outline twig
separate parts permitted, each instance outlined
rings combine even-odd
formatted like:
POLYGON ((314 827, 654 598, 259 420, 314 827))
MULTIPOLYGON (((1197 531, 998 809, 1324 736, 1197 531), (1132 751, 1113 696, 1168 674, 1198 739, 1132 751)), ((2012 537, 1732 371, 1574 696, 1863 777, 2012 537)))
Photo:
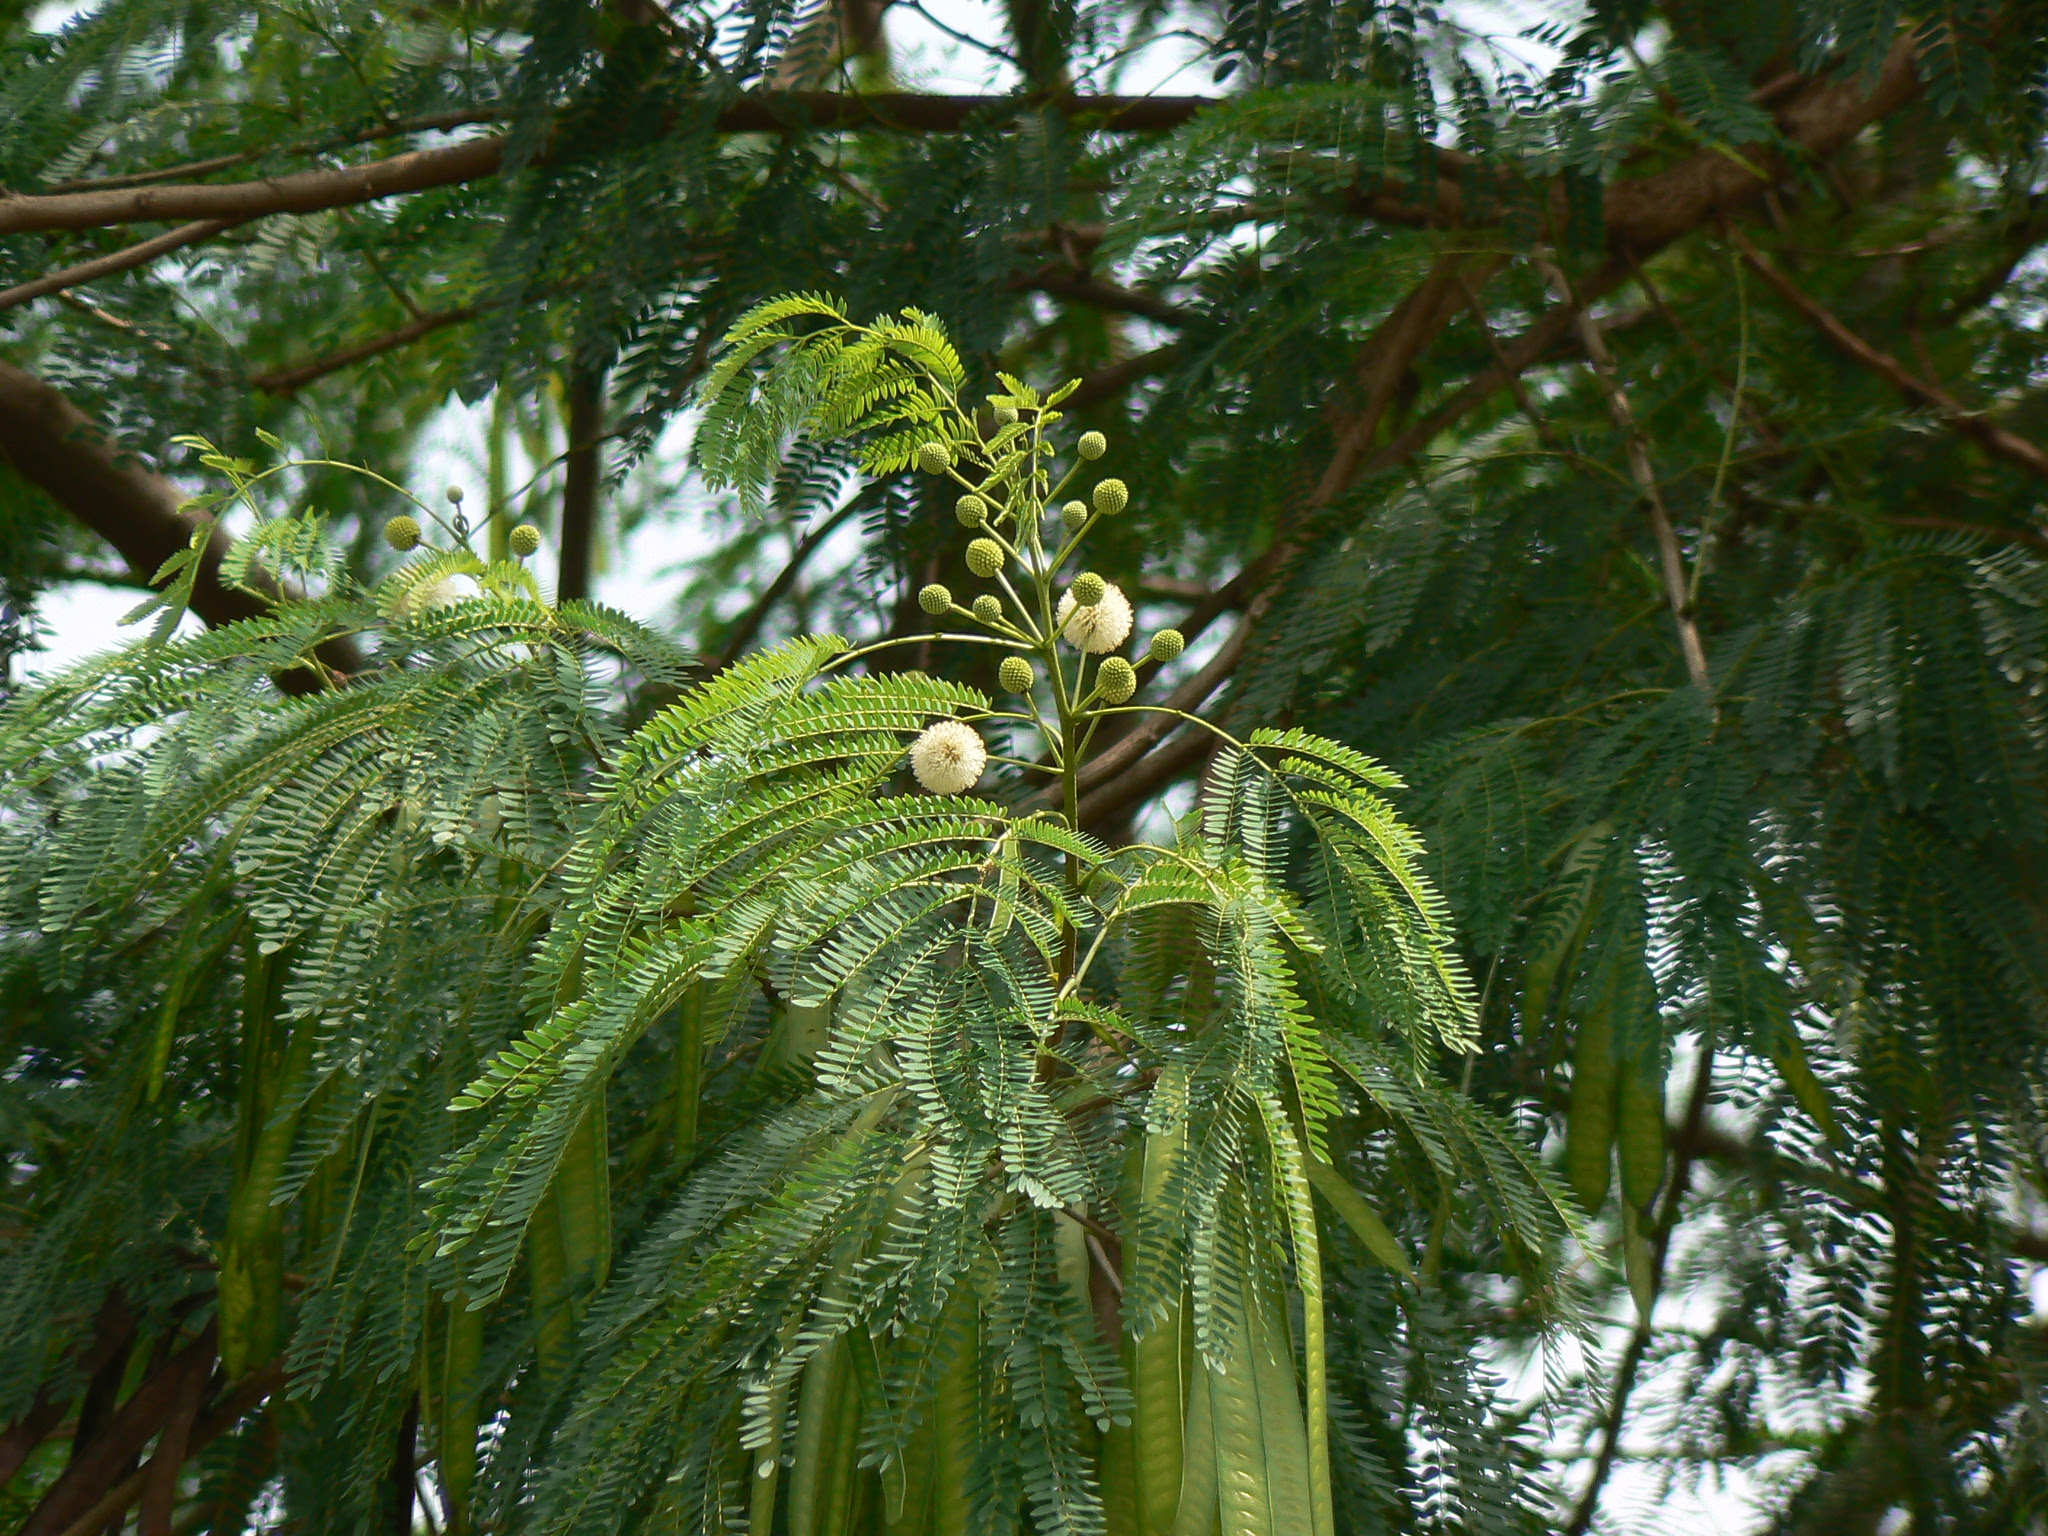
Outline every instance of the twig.
POLYGON ((208 240, 241 222, 233 219, 203 219, 144 241, 0 291, 0 311, 14 308, 39 297, 58 292, 104 277, 143 266, 160 256, 189 245, 208 240))
MULTIPOLYGON (((1574 304, 1574 322, 1596 380, 1605 396, 1612 417, 1624 440, 1629 471, 1648 507, 1653 535, 1659 552, 1662 579, 1690 680, 1703 694, 1712 686, 1706 656, 1692 608, 1689 575, 1651 460, 1647 438, 1640 428, 1598 320, 1584 304, 1574 304)), ((1572 287, 1560 267, 1546 255, 1537 254, 1532 262, 1561 299, 1572 303, 1572 287)))
POLYGON ((714 674, 728 669, 755 637, 768 614, 793 584, 810 555, 855 513, 860 503, 850 498, 843 506, 806 534, 776 577, 735 624, 719 654, 708 670, 714 674))
POLYGON ((465 306, 454 309, 423 314, 408 324, 378 337, 346 346, 321 357, 248 379, 249 386, 269 394, 287 396, 323 377, 363 361, 403 347, 441 329, 472 320, 484 312, 484 306, 465 306))
POLYGON ((2048 451, 1995 422, 1982 412, 1967 407, 1938 386, 1912 373, 1892 355, 1866 342, 1756 249, 1740 230, 1730 226, 1729 237, 1747 264, 1843 354, 1889 383, 1910 402, 1933 410, 1951 430, 1979 444, 1989 455, 2020 468, 2040 479, 2048 479, 2048 451))

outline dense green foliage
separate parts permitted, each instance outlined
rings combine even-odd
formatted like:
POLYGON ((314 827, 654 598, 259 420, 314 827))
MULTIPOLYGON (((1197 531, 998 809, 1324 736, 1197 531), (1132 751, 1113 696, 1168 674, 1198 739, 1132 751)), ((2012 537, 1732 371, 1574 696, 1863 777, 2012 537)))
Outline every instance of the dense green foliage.
MULTIPOLYGON (((258 177, 372 149, 436 112, 510 128, 510 172, 231 229, 176 280, 135 274, 8 311, 15 353, 135 442, 241 494, 259 520, 241 556, 310 593, 246 624, 139 648, 6 705, 1 1145, 0 1498, 25 1536, 101 1529, 91 1501, 126 1487, 142 1527, 630 1531, 1505 1532, 1627 1524, 1615 1449, 1674 1479, 1746 1470, 1776 1531, 2024 1532, 2048 1510, 2043 1350, 2031 1300, 2048 1072, 2042 322, 2044 28, 2030 7, 1599 6, 1547 28, 1556 70, 1528 71, 1427 8, 1226 1, 1187 9, 1218 100, 1169 132, 1106 132, 1060 90, 1111 87, 1120 51, 1167 25, 1155 7, 1012 5, 1001 41, 1021 91, 933 131, 731 131, 719 114, 771 90, 887 83, 888 57, 786 8, 180 7, 115 0, 51 35, 10 19, 0 63, 0 180, 23 193, 237 155, 176 179, 258 177), (377 541, 398 493, 324 459, 399 471, 449 388, 482 398, 546 460, 562 401, 602 376, 616 471, 697 399, 696 486, 733 504, 681 612, 648 626, 544 593, 506 549, 516 515, 569 539, 544 497, 494 494, 477 555, 439 528, 403 560, 377 541), (1203 716, 1118 714, 1123 675, 1059 645, 1064 491, 1033 478, 1046 389, 1072 377, 1051 481, 1094 427, 1131 508, 1088 522, 1088 564, 1191 643, 1137 662, 1135 702, 1203 716), (972 798, 919 794, 904 749, 941 717, 977 722, 997 761, 972 798), (295 390, 283 368, 454 310, 475 313, 295 390), (850 505, 862 550, 836 569, 801 535, 850 505), (362 669, 305 693, 314 642, 355 636, 362 669), (957 515, 955 473, 993 476, 986 527, 957 515), (1035 658, 1033 706, 1001 677, 994 637, 1035 658)), ((24 599, 87 546, 10 478, 3 574, 24 599)), ((10 283, 129 237, 0 235, 10 283)))

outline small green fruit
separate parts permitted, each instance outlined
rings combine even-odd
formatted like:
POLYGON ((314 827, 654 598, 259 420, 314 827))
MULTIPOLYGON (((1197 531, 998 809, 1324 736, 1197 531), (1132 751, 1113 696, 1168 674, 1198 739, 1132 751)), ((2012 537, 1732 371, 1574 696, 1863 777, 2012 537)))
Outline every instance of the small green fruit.
POLYGON ((391 518, 384 524, 383 535, 388 545, 396 551, 407 552, 417 547, 421 539, 422 532, 419 522, 410 516, 402 514, 391 518))
POLYGON ((971 610, 975 618, 985 625, 994 625, 1003 617, 1003 607, 1000 599, 992 594, 983 594, 975 599, 971 610))
POLYGON ((1012 656, 1004 659, 999 668, 999 680, 1002 687, 1009 692, 1019 694, 1029 693, 1036 680, 1035 670, 1028 660, 1020 656, 1012 656))
POLYGON ((1003 568, 1004 554, 1001 546, 991 538, 977 538, 969 544, 966 554, 967 564, 975 575, 985 578, 992 577, 1003 568))
POLYGON ((988 504, 980 495, 969 493, 960 497, 956 504, 956 519, 964 527, 980 527, 986 522, 988 515, 988 504))
POLYGON ((942 442, 932 441, 921 445, 917 451, 917 466, 928 474, 942 475, 952 468, 954 460, 950 447, 942 442))
POLYGON ((1121 479, 1111 478, 1099 483, 1094 489, 1093 500, 1096 509, 1106 515, 1113 515, 1124 510, 1129 503, 1129 489, 1121 479))
POLYGON ((933 583, 923 587, 918 594, 917 600, 920 607, 926 614, 935 617, 945 614, 952 606, 952 595, 946 585, 933 583))
POLYGON ((1112 704, 1120 704, 1131 698, 1136 691, 1137 681, 1135 671, 1131 663, 1122 657, 1111 656, 1102 663, 1098 675, 1098 688, 1102 698, 1112 704))
POLYGON ((1093 608, 1101 602, 1107 590, 1107 583, 1103 577, 1093 572, 1083 572, 1075 578, 1070 589, 1076 605, 1085 608, 1093 608))
POLYGON ((1169 662, 1179 657, 1185 651, 1185 638, 1177 629, 1168 628, 1157 632, 1152 638, 1149 645, 1149 654, 1153 659, 1162 663, 1169 662))
POLYGON ((1079 454, 1083 459, 1091 461, 1098 460, 1106 453, 1107 445, 1105 435, 1098 431, 1090 431, 1083 434, 1078 441, 1077 447, 1079 454))
POLYGON ((508 547, 514 555, 522 558, 530 556, 537 552, 542 542, 541 532, 534 524, 523 523, 510 530, 508 537, 508 547))
POLYGON ((1086 522, 1090 515, 1089 506, 1078 500, 1069 500, 1061 507, 1061 518, 1068 528, 1077 528, 1086 522))

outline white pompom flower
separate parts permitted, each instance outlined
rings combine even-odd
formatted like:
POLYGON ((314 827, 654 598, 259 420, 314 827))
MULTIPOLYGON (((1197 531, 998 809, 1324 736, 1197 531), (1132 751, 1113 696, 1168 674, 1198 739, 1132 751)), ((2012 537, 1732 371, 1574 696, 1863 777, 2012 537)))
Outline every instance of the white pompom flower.
POLYGON ((1106 584, 1102 600, 1090 607, 1078 607, 1071 592, 1061 598, 1055 622, 1059 631, 1070 643, 1091 654, 1105 654, 1117 650, 1128 638, 1133 628, 1133 609, 1128 599, 1114 583, 1106 584))
POLYGON ((395 611, 400 618, 414 618, 433 611, 453 606, 481 595, 481 590, 469 576, 450 572, 438 578, 416 584, 402 597, 395 611))
POLYGON ((911 766, 919 784, 929 792, 940 795, 955 795, 970 789, 979 781, 987 765, 989 751, 976 729, 960 721, 948 719, 937 722, 922 732, 910 749, 911 766))

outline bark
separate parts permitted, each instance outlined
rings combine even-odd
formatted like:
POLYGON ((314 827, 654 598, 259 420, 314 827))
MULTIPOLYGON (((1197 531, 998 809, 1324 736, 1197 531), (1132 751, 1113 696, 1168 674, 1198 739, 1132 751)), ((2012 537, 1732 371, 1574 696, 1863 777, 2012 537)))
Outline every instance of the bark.
POLYGON ((144 265, 173 250, 211 239, 234 225, 230 220, 209 219, 183 225, 164 234, 0 291, 0 312, 49 294, 58 292, 144 265))
MULTIPOLYGON (((47 493, 59 506, 114 547, 140 582, 147 583, 163 561, 189 544, 195 523, 180 509, 185 497, 170 481, 145 467, 56 389, 24 370, 0 361, 0 455, 25 480, 47 493)), ((191 609, 208 625, 217 626, 258 616, 271 605, 262 595, 223 584, 218 567, 231 541, 217 526, 209 536, 204 562, 192 595, 191 609)), ((321 646, 319 656, 326 665, 345 674, 360 670, 362 661, 352 644, 337 639, 321 646)), ((323 685, 302 668, 280 679, 280 686, 303 693, 323 685)))
POLYGON ((601 482, 601 441, 604 428, 604 387, 601 373, 572 372, 567 385, 567 449, 560 533, 557 602, 589 599, 598 494, 601 482))
MULTIPOLYGON (((0 198, 0 234, 90 228, 135 222, 222 219, 238 222, 279 213, 304 214, 488 178, 502 170, 509 135, 492 135, 346 167, 220 184, 162 185, 0 198)), ((894 92, 853 94, 815 91, 760 94, 738 100, 717 113, 715 131, 777 133, 811 130, 879 129, 919 133, 954 133, 1043 109, 1062 111, 1087 127, 1108 132, 1157 132, 1182 126, 1213 101, 1198 97, 1057 96, 1041 102, 1002 96, 952 96, 894 92)))

